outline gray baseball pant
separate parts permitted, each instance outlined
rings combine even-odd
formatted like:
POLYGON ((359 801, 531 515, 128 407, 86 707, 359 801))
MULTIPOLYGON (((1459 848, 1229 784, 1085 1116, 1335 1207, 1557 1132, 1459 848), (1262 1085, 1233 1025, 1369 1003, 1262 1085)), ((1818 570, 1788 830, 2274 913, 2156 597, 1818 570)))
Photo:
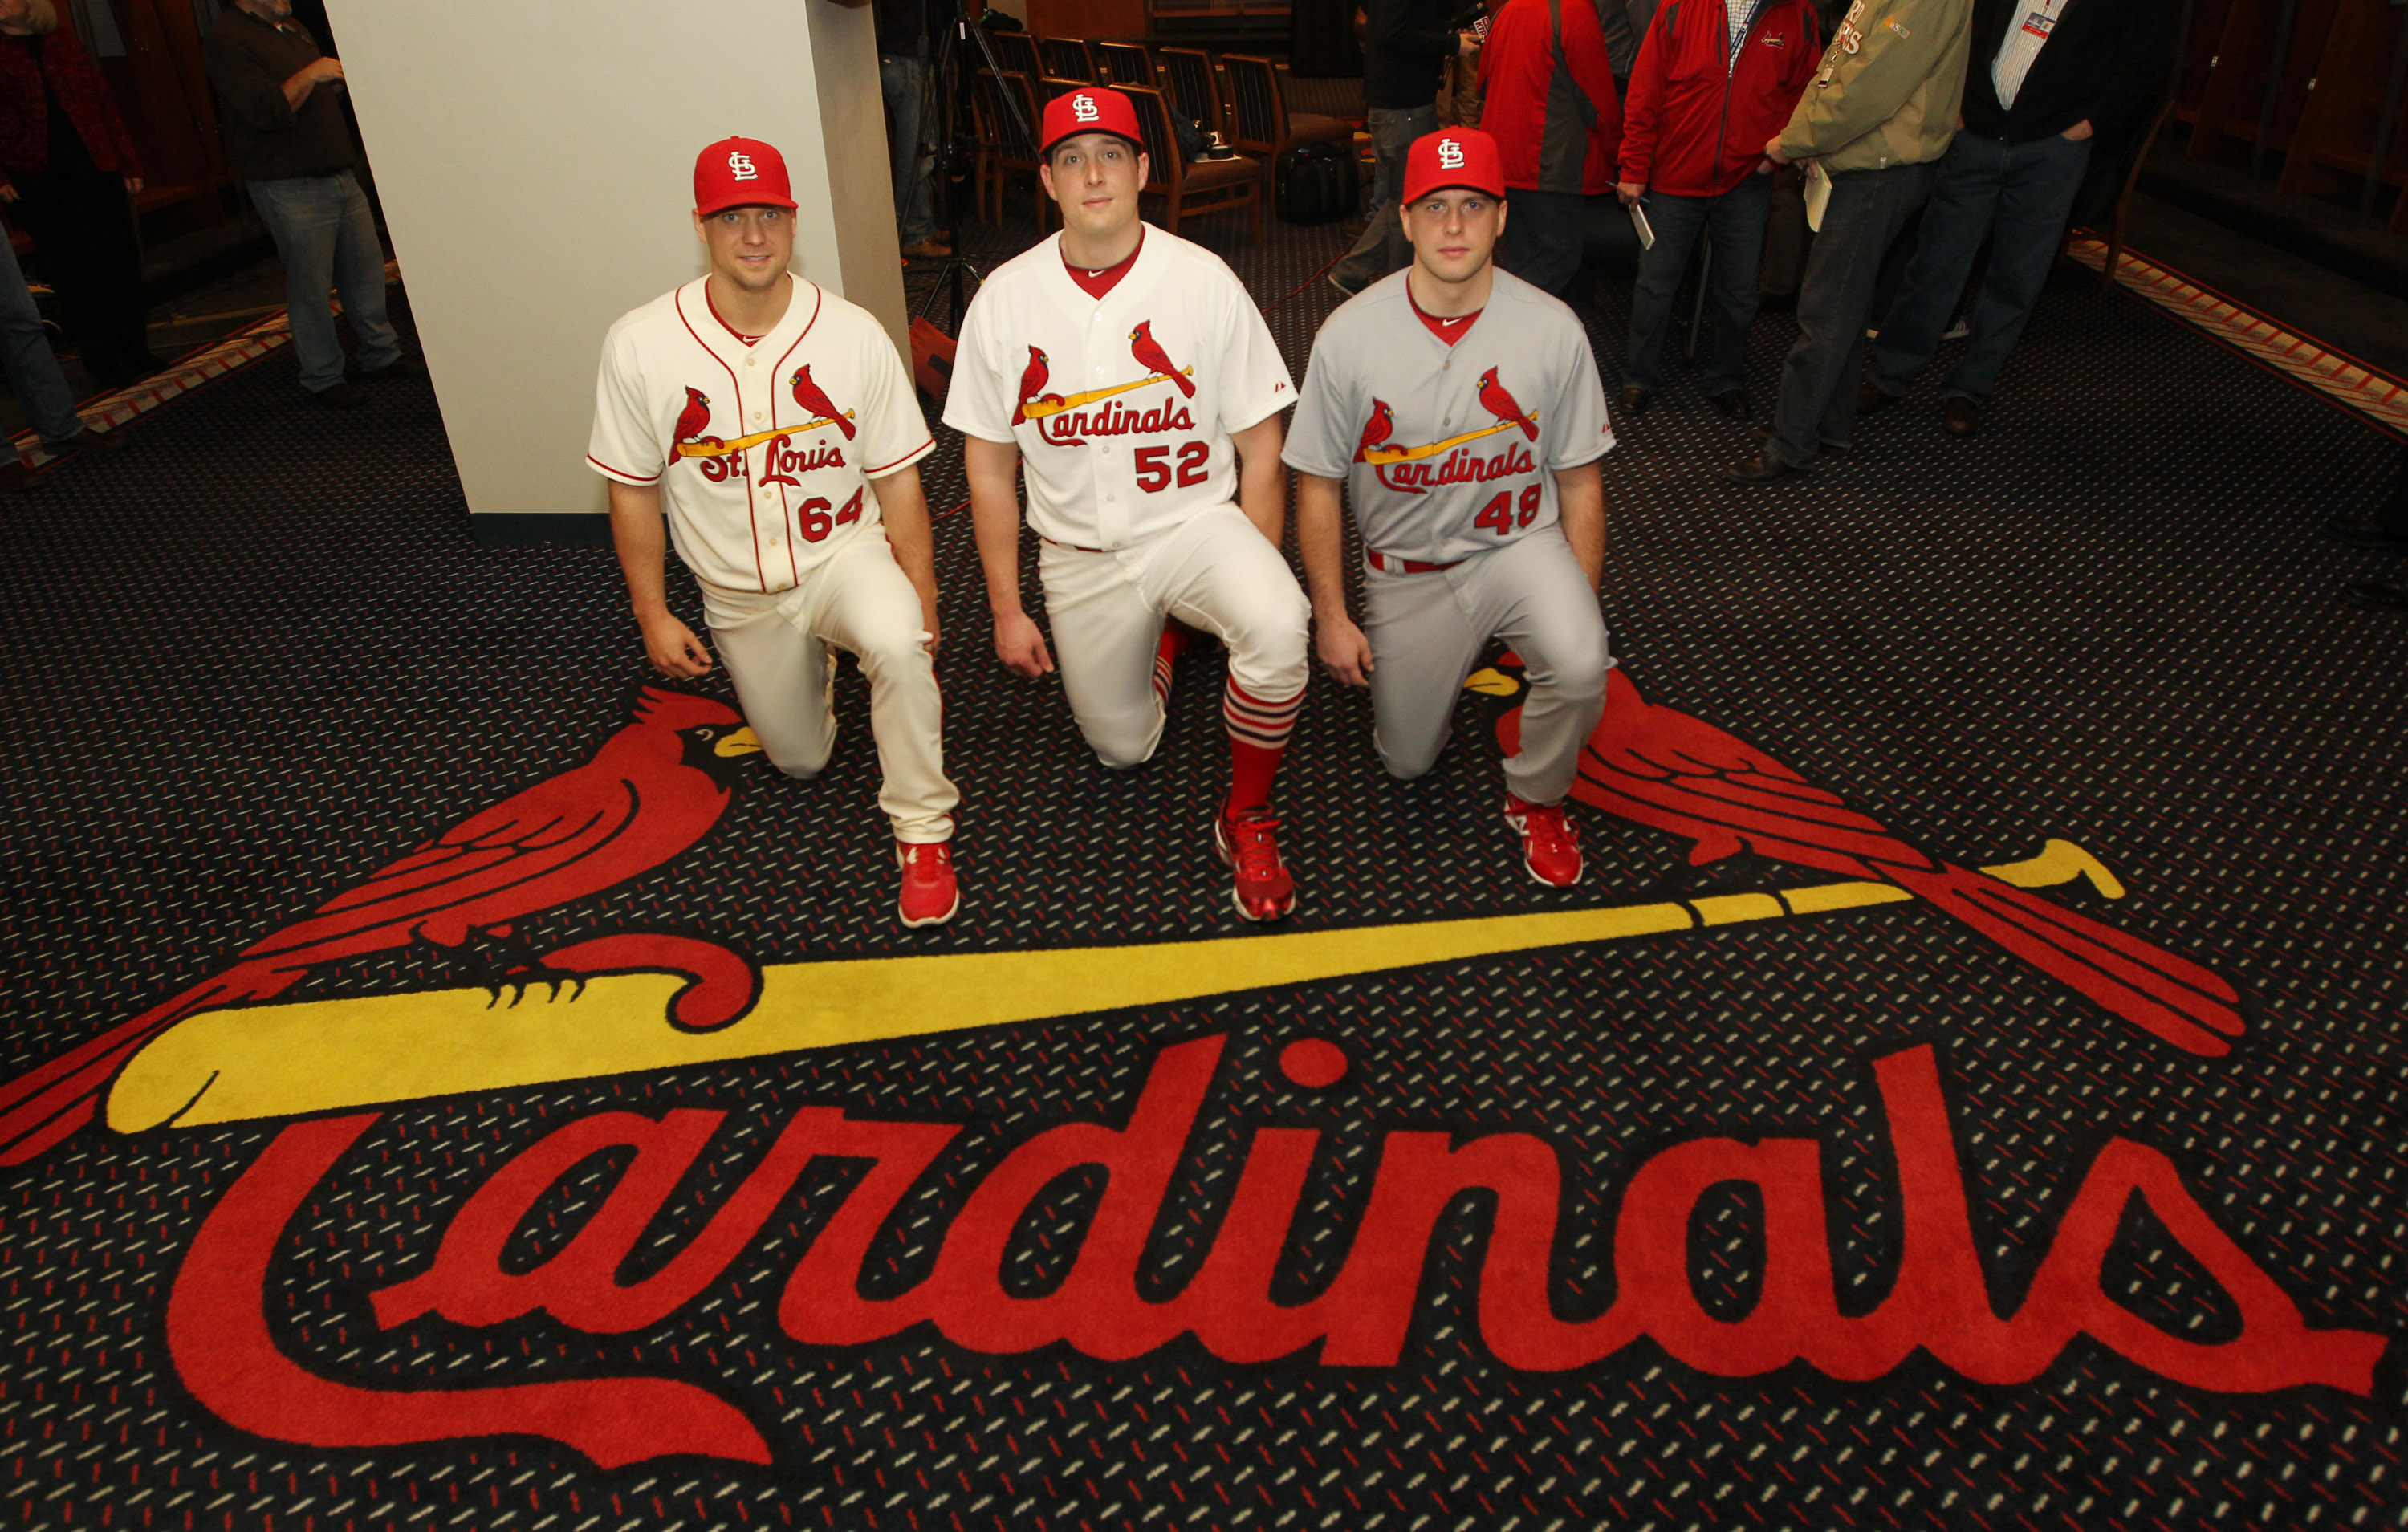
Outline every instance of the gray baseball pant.
POLYGON ((1566 796, 1576 772, 1579 753, 1602 715, 1607 671, 1612 664, 1598 595, 1590 587, 1559 527, 1550 526, 1440 570, 1413 575, 1365 568, 1366 634, 1371 647, 1375 745, 1390 775, 1409 780, 1429 770, 1448 740, 1454 710, 1473 663, 1492 637, 1512 645, 1526 667, 1520 752, 1503 764, 1508 789, 1526 803, 1553 804, 1566 796))

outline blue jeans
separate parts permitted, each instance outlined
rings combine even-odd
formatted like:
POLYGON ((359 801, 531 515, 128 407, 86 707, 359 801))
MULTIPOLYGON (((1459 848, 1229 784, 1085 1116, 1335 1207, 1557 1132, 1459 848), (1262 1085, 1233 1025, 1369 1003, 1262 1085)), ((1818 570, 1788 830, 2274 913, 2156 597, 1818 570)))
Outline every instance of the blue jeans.
POLYGON ((925 69, 924 61, 916 57, 880 55, 882 87, 890 132, 894 199, 900 244, 910 248, 935 235, 930 176, 921 150, 921 123, 925 69))
POLYGON ((401 356, 400 340, 387 319, 383 252, 366 198, 349 170, 328 177, 301 177, 248 182, 254 204, 269 229, 285 269, 288 316, 303 387, 317 394, 343 381, 344 359, 327 296, 330 286, 337 293, 358 345, 361 368, 373 372, 390 365, 401 356))
POLYGON ((15 253, 5 236, 0 236, 0 368, 40 439, 50 445, 74 437, 85 427, 74 408, 73 394, 52 351, 15 253))
POLYGON ((2055 135, 2028 143, 2011 144, 1959 131, 1939 165, 1938 179, 1911 258, 1870 352, 1870 379, 1887 394, 1901 394, 1931 359, 1985 236, 1991 242, 1991 260, 1972 313, 1966 351, 1943 380, 1942 394, 1985 404, 2047 278, 2073 202, 2086 171, 2092 140, 2071 141, 2055 135))
POLYGON ((1414 139, 1439 130, 1435 101, 1428 105, 1401 109, 1369 108, 1366 124, 1372 138, 1376 156, 1372 210, 1369 224, 1352 251, 1332 269, 1331 276, 1343 287, 1355 291, 1412 263, 1412 247, 1401 232, 1400 197, 1407 151, 1414 139))
POLYGON ((1700 230, 1712 228, 1711 293, 1713 318, 1703 372, 1703 389, 1709 397, 1718 397, 1742 386, 1744 379, 1744 339, 1758 308, 1758 269, 1770 203, 1772 175, 1753 173, 1737 187, 1718 196, 1684 196, 1657 192, 1646 198, 1646 209, 1656 242, 1640 257, 1624 376, 1626 382, 1655 392, 1663 386, 1662 350, 1675 295, 1700 230))
POLYGON ((1911 215, 1929 197, 1937 169, 1928 163, 1847 171, 1835 174, 1821 229, 1814 238, 1798 296, 1799 337, 1784 359, 1768 454, 1790 466, 1812 466, 1821 443, 1843 448, 1851 439, 1867 327, 1885 255, 1911 215))

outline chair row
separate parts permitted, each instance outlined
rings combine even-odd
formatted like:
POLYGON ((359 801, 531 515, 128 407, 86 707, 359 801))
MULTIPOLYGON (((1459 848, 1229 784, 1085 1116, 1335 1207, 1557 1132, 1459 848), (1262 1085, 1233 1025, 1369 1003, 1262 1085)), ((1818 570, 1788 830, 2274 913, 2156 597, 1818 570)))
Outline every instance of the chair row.
MULTIPOLYGON (((1151 174, 1140 193, 1163 199, 1166 229, 1177 235, 1183 218, 1224 209, 1246 209, 1253 241, 1260 244, 1264 189, 1264 163, 1240 154, 1189 164, 1181 155, 1171 123, 1171 107, 1158 89, 1138 85, 1121 85, 1136 110, 1151 174)), ((1008 73, 999 77, 982 68, 972 77, 971 97, 977 150, 971 169, 981 217, 1000 223, 1006 180, 1014 174, 1035 175, 1039 165, 1033 149, 1010 123, 1009 101, 1033 127, 1041 121, 1043 103, 1094 82, 1008 73)), ((1049 198, 1038 198, 1040 231, 1051 227, 1055 207, 1049 198)))
POLYGON ((1309 113, 1289 113, 1285 102, 1285 65, 1259 56, 1227 53, 1216 60, 1202 49, 1154 48, 1140 42, 1031 36, 1025 33, 994 34, 997 60, 1006 71, 1023 74, 1032 80, 1048 79, 1162 91, 1170 107, 1223 138, 1232 149, 1263 161, 1266 175, 1278 155, 1297 145, 1322 143, 1352 144, 1355 126, 1342 119, 1309 113))

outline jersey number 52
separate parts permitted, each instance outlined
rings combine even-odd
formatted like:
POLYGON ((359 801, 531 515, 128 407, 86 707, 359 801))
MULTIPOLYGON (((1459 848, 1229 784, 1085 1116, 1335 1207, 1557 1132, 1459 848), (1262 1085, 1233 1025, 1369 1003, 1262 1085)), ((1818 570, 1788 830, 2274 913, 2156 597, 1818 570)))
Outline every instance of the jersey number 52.
POLYGON ((1138 486, 1146 493, 1158 493, 1175 483, 1182 487, 1194 487, 1207 482, 1210 448, 1206 441, 1193 440, 1178 445, 1176 468, 1167 460, 1173 448, 1160 445, 1137 449, 1133 454, 1138 486))

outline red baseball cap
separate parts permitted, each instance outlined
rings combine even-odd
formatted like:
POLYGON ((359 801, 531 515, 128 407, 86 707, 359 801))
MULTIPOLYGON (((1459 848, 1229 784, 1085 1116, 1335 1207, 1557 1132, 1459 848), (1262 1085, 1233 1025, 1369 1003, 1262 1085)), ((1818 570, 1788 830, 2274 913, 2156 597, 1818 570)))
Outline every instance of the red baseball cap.
POLYGON ((1106 133, 1122 136, 1143 150, 1143 140, 1133 105, 1125 95, 1114 89, 1087 86, 1057 96, 1044 107, 1039 157, 1048 156, 1054 146, 1066 138, 1086 133, 1106 133))
POLYGON ((1506 194, 1500 158, 1495 140, 1489 134, 1475 128, 1453 128, 1422 136, 1410 146, 1403 185, 1402 201, 1409 205, 1433 191, 1451 188, 1470 189, 1502 199, 1506 194))
POLYGON ((780 151, 763 141, 733 136, 707 147, 697 157, 694 173, 695 212, 706 217, 741 206, 767 206, 794 209, 787 167, 780 151))

